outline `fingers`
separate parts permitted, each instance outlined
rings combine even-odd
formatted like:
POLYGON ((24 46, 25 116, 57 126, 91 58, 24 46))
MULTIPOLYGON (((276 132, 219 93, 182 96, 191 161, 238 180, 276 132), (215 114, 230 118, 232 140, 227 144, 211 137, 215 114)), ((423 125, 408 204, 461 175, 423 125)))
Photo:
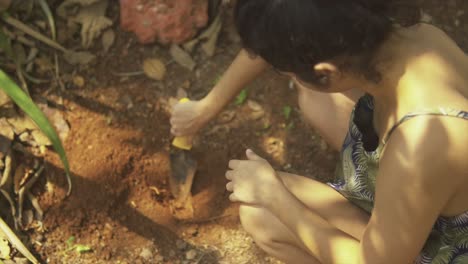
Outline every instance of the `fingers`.
POLYGON ((239 200, 233 192, 229 197, 229 200, 232 202, 239 202, 239 200))
POLYGON ((259 156, 250 149, 247 149, 246 151, 246 155, 249 160, 256 161, 263 161, 264 159, 259 156))
POLYGON ((170 132, 175 136, 186 136, 189 134, 193 134, 191 130, 189 125, 180 120, 176 119, 172 119, 170 120, 171 128, 170 132))
POLYGON ((230 170, 228 171, 227 171, 225 175, 226 179, 231 180, 233 179, 233 174, 235 173, 231 170, 230 170))
POLYGON ((226 185, 226 190, 230 192, 233 192, 233 183, 232 182, 228 182, 226 185))
POLYGON ((228 167, 231 169, 235 169, 240 165, 241 161, 239 160, 233 160, 229 161, 228 167))
POLYGON ((177 136, 175 137, 185 136, 185 134, 181 132, 182 131, 177 128, 174 127, 170 129, 172 130, 170 131, 172 135, 177 136))

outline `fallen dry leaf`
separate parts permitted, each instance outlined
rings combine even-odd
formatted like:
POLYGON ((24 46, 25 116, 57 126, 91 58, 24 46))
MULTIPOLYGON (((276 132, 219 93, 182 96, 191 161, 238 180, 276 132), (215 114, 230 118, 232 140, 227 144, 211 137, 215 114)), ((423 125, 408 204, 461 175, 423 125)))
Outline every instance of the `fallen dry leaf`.
POLYGON ((236 114, 237 113, 233 110, 224 110, 219 116, 217 120, 219 124, 225 124, 230 122, 235 118, 236 114))
POLYGON ((80 88, 82 88, 85 84, 85 79, 83 77, 78 75, 75 75, 72 77, 72 81, 74 85, 80 88))
POLYGON ((109 29, 105 31, 102 36, 102 43, 104 52, 108 52, 111 46, 114 44, 115 40, 115 32, 111 29, 109 29))
POLYGON ((196 66, 195 62, 190 55, 177 45, 173 44, 170 49, 170 53, 175 62, 191 71, 193 71, 196 66))
POLYGON ((111 26, 113 22, 105 16, 106 10, 108 6, 108 0, 66 0, 61 4, 57 10, 57 13, 63 18, 81 24, 81 40, 83 48, 89 48, 93 43, 95 39, 101 35, 101 32, 111 26), (71 10, 78 5, 79 9, 76 14, 69 14, 68 10, 71 10))
POLYGON ((93 61, 96 57, 96 56, 89 52, 77 52, 69 51, 64 53, 64 58, 69 64, 74 65, 86 65, 93 61))
POLYGON ((152 79, 160 81, 163 80, 166 74, 166 67, 164 63, 161 60, 153 58, 154 59, 146 59, 143 64, 143 70, 146 76, 152 79))

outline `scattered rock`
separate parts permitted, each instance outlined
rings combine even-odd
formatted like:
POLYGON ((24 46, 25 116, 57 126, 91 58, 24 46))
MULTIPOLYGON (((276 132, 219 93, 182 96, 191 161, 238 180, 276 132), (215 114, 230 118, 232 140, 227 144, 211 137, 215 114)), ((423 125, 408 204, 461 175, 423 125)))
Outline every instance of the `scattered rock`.
POLYGON ((163 44, 169 44, 171 43, 180 44, 187 41, 197 34, 199 29, 205 27, 208 21, 208 0, 154 0, 150 1, 142 0, 120 0, 121 21, 121 25, 124 30, 134 32, 137 36, 139 42, 147 44, 157 41, 163 44))
POLYGON ((198 253, 197 252, 195 249, 190 249, 192 250, 187 251, 185 255, 185 257, 187 260, 191 260, 195 259, 198 253))
POLYGON ((155 58, 151 59, 148 59, 144 60, 143 66, 143 70, 146 76, 150 78, 155 80, 160 81, 164 79, 166 74, 166 67, 164 63, 160 60, 155 58))
POLYGON ((196 66, 195 62, 190 55, 177 45, 173 44, 170 49, 170 53, 175 62, 191 71, 193 71, 196 66))
POLYGON ((143 248, 140 254, 139 255, 141 258, 147 261, 151 261, 153 257, 153 255, 152 251, 148 248, 143 248))
POLYGON ((74 75, 72 78, 72 82, 76 87, 80 88, 84 87, 85 83, 85 80, 82 76, 78 75, 74 75))
POLYGON ((264 142, 264 146, 265 152, 271 155, 275 160, 281 164, 285 164, 285 145, 283 140, 279 138, 273 137, 267 137, 264 142))

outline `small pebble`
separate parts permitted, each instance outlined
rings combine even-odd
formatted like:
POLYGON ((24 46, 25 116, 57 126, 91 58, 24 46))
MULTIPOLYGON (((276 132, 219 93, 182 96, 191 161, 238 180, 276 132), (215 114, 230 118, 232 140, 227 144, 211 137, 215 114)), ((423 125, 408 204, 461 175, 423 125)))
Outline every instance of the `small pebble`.
POLYGON ((186 252, 186 258, 187 260, 191 260, 195 259, 195 258, 197 255, 197 251, 193 249, 186 252))
POLYGON ((143 248, 139 256, 143 259, 147 261, 149 261, 153 258, 153 254, 150 249, 147 248, 143 248))

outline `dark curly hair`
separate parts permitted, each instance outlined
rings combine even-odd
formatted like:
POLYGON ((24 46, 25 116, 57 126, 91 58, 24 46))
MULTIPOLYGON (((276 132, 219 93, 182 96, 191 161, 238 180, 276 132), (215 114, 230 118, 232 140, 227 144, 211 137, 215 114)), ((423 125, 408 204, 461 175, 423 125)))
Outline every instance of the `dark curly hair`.
POLYGON ((391 16, 392 5, 390 0, 237 0, 235 11, 235 22, 244 46, 250 53, 260 56, 272 65, 276 70, 294 73, 303 81, 315 84, 320 84, 319 80, 320 76, 316 76, 312 70, 312 66, 319 62, 338 58, 359 57, 360 59, 356 66, 346 63, 339 65, 342 69, 357 70, 367 78, 376 82, 380 81, 380 75, 373 69, 372 62, 373 55, 394 29, 394 22, 391 16))

